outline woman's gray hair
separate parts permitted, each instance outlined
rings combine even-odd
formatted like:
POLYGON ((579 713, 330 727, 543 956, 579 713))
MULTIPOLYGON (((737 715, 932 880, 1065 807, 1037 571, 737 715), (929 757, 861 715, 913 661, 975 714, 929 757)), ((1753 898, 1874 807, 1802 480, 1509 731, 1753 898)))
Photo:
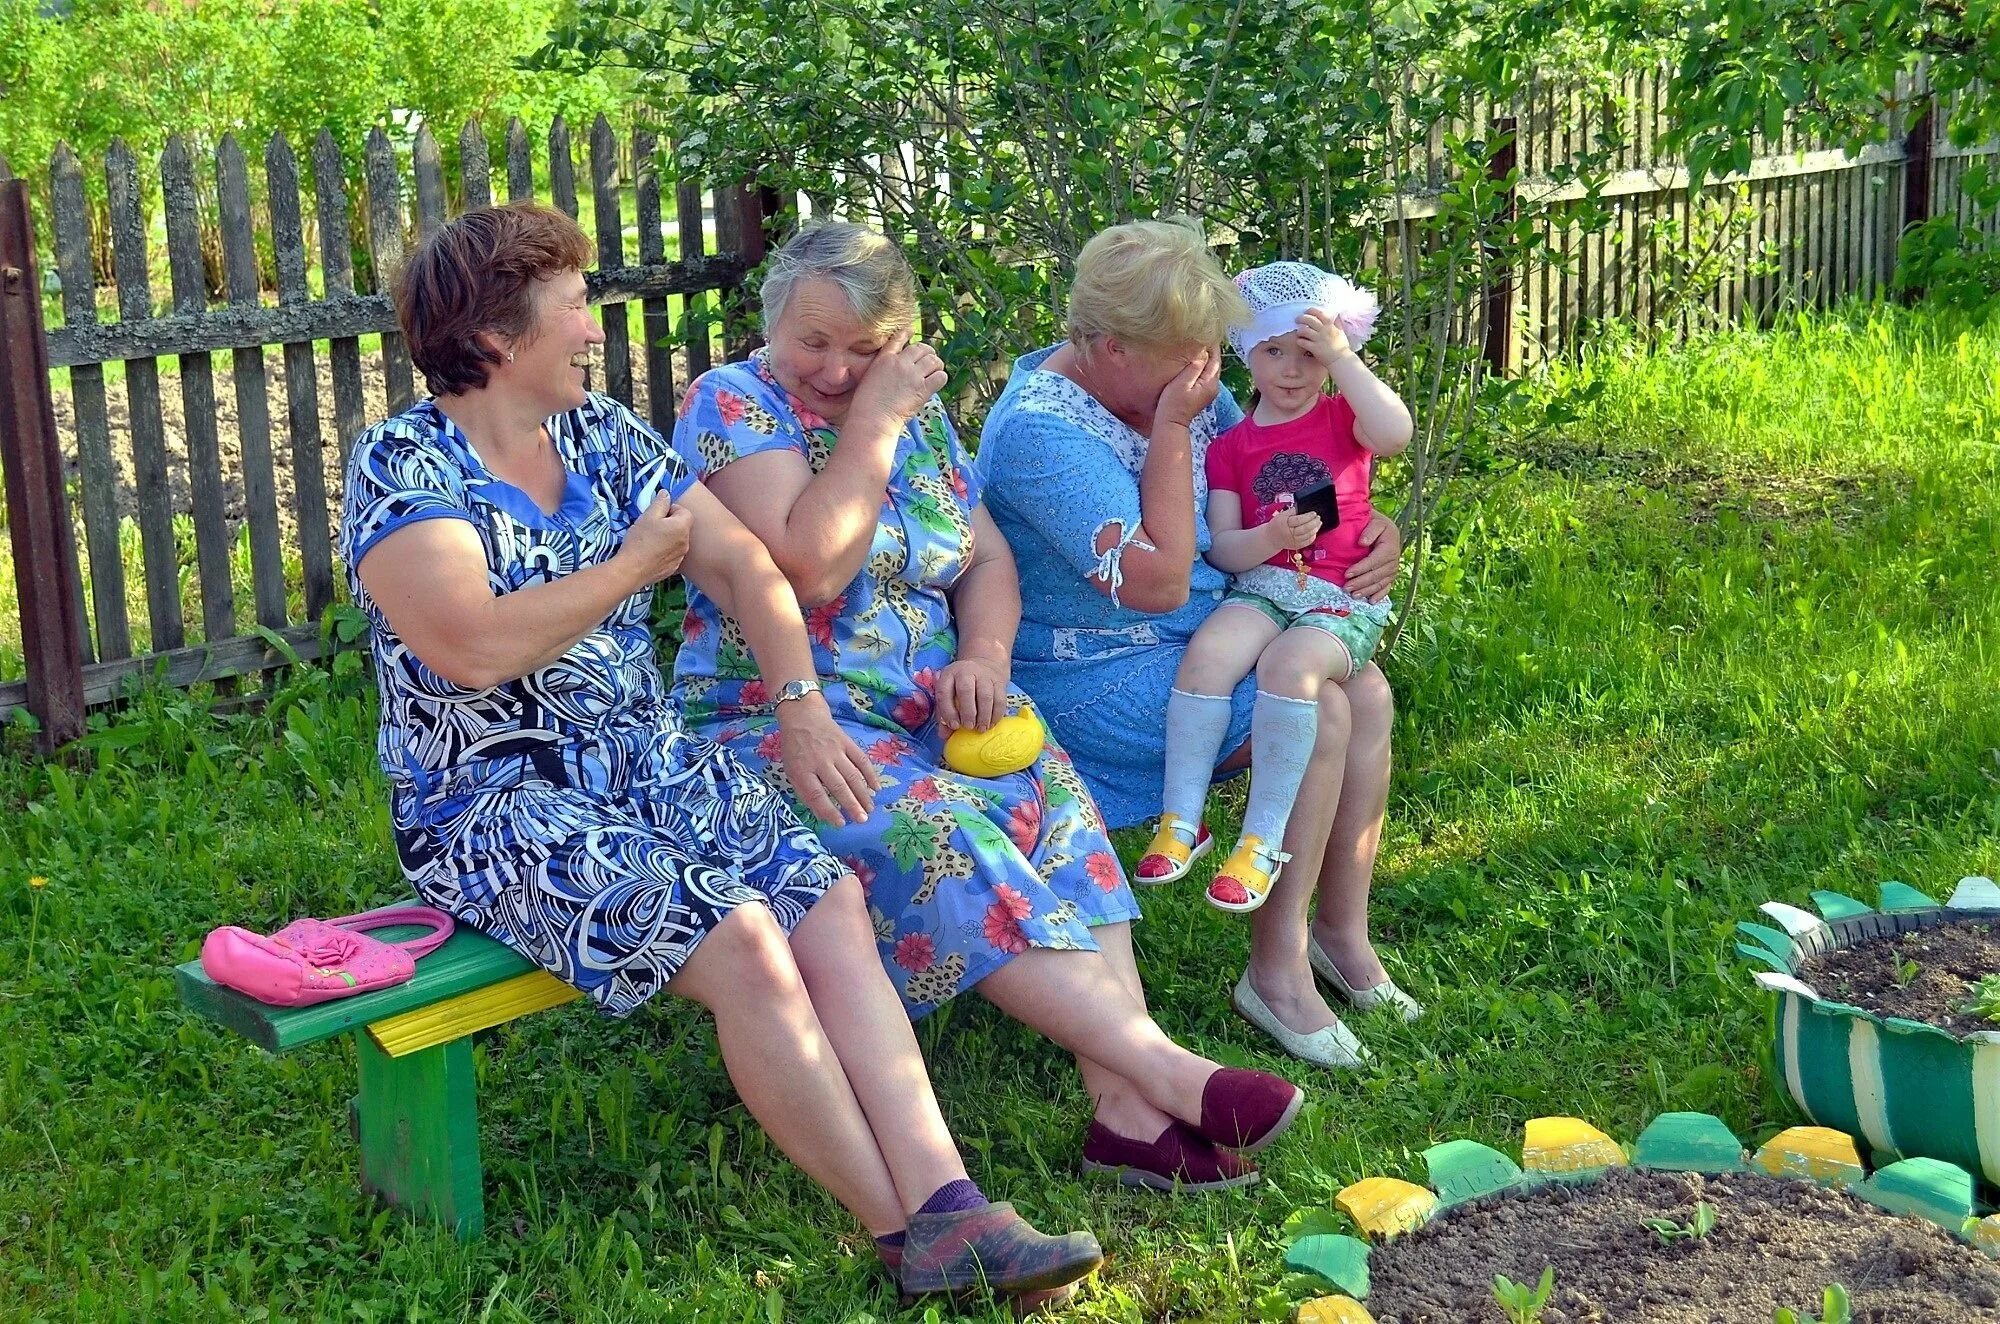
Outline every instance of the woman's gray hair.
POLYGON ((882 334, 910 326, 917 313, 914 276, 899 246, 870 228, 843 221, 825 220, 808 224, 778 250, 768 267, 759 292, 766 326, 775 326, 782 318, 799 283, 819 278, 829 280, 842 290, 860 322, 882 334))

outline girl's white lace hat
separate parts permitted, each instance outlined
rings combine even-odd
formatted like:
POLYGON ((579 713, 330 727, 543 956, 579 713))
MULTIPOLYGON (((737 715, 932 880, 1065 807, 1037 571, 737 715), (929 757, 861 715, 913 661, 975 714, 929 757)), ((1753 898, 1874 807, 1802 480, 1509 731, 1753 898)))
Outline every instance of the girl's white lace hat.
POLYGON ((1282 261, 1244 271, 1233 281, 1251 309, 1250 321, 1229 330, 1232 349, 1244 359, 1261 343, 1296 330, 1299 315, 1314 308, 1330 316, 1346 335, 1351 347, 1358 351, 1372 333, 1381 309, 1375 296, 1344 278, 1303 262, 1282 261))

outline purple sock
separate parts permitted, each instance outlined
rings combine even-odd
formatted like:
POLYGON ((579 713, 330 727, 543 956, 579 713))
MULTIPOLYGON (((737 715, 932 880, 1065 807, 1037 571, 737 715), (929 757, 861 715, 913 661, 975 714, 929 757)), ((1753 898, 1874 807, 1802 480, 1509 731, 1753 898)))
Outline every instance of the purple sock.
POLYGON ((906 1242, 906 1231, 901 1230, 873 1238, 879 1254, 887 1254, 893 1252, 900 1252, 906 1242))
POLYGON ((931 1195, 918 1212, 924 1214, 958 1212, 978 1208, 990 1202, 977 1184, 968 1178, 955 1180, 941 1187, 931 1195))

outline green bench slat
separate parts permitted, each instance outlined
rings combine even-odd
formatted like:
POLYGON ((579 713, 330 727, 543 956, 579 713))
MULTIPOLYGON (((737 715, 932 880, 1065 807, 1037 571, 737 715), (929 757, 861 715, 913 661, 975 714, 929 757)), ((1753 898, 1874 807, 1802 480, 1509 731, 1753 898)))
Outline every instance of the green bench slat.
MULTIPOLYGON (((270 1053, 280 1053, 345 1033, 382 1018, 429 1005, 537 969, 534 964, 502 944, 461 926, 444 944, 417 962, 414 977, 401 985, 298 1009, 270 1006, 210 980, 197 959, 176 967, 176 985, 181 1002, 197 1015, 242 1035, 270 1053)), ((424 931, 417 925, 375 930, 375 936, 386 938, 414 936, 424 931)))

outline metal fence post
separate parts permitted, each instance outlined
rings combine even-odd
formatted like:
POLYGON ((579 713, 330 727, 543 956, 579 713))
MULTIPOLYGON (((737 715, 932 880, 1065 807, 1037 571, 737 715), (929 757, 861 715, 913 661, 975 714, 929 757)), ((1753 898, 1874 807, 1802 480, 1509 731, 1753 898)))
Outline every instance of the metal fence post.
POLYGON ((82 653, 83 624, 76 555, 70 527, 49 377, 49 358, 40 305, 41 297, 27 184, 17 179, 0 183, 0 464, 4 464, 5 495, 20 607, 29 709, 40 723, 39 743, 44 753, 81 735, 84 728, 82 653))

